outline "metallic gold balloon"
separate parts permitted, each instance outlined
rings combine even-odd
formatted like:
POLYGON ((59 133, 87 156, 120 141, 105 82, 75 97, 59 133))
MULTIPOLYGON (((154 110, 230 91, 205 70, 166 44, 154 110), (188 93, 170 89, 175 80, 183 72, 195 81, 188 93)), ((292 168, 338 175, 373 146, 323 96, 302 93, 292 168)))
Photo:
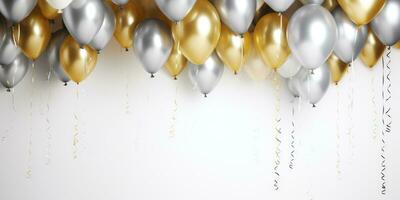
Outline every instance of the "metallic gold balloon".
POLYGON ((331 11, 335 8, 336 8, 337 4, 337 1, 335 0, 325 0, 323 4, 321 5, 324 7, 328 10, 331 11))
POLYGON ((245 33, 242 38, 242 36, 236 34, 227 27, 228 26, 223 25, 221 29, 221 34, 216 50, 217 53, 225 65, 229 68, 236 74, 238 73, 244 64, 250 52, 251 42, 251 36, 249 33, 245 33))
POLYGON ((220 36, 221 30, 221 24, 220 19, 216 10, 211 3, 205 0, 198 0, 192 9, 189 13, 181 22, 173 24, 172 29, 173 35, 175 40, 179 41, 180 45, 180 49, 187 59, 192 63, 198 65, 203 64, 210 56, 217 45, 220 36))
POLYGON ((400 49, 400 41, 395 44, 395 48, 396 48, 400 49))
POLYGON ((42 14, 39 8, 37 6, 30 14, 30 15, 18 24, 14 29, 13 36, 17 44, 25 55, 32 60, 36 60, 46 48, 48 44, 51 37, 51 27, 49 22, 42 14))
POLYGON ((114 35, 116 39, 123 48, 127 49, 131 47, 133 43, 133 34, 136 27, 143 18, 143 15, 141 10, 140 7, 131 1, 130 1, 121 8, 116 7, 118 6, 113 6, 113 9, 115 13, 116 21, 116 25, 114 35))
POLYGON ((347 70, 348 64, 345 63, 338 58, 335 54, 330 54, 332 55, 328 58, 327 63, 330 69, 331 75, 331 80, 337 85, 338 83, 343 77, 347 70))
POLYGON ((157 5, 155 1, 156 0, 134 0, 135 3, 141 7, 145 14, 145 17, 143 18, 154 18, 159 19, 165 23, 170 27, 172 24, 172 23, 162 12, 157 5))
POLYGON ((375 35, 369 27, 368 31, 368 35, 367 40, 359 56, 363 63, 367 65, 369 68, 373 68, 383 54, 385 50, 385 47, 375 35))
POLYGON ((339 4, 349 18, 358 26, 367 24, 378 14, 385 4, 386 0, 337 0, 339 4))
POLYGON ((97 53, 94 49, 87 45, 84 45, 83 48, 80 48, 80 45, 74 40, 72 36, 67 36, 61 46, 60 51, 60 58, 61 64, 64 70, 71 80, 72 80, 78 84, 82 81, 92 72, 96 65, 97 59, 97 53))
MULTIPOLYGON (((271 68, 265 66, 264 62, 263 61, 255 48, 254 41, 253 39, 250 40, 252 40, 250 49, 250 53, 245 63, 244 70, 250 77, 252 79, 256 81, 261 81, 267 79, 267 77, 271 74, 272 70, 271 68)), ((252 39, 253 37, 253 33, 251 37, 252 39)))
POLYGON ((275 69, 279 68, 287 59, 291 52, 288 45, 287 41, 286 32, 288 21, 287 17, 283 15, 275 13, 271 13, 266 15, 258 22, 254 31, 254 42, 257 50, 259 54, 260 54, 266 65, 275 69))
POLYGON ((171 53, 165 66, 170 75, 176 80, 178 75, 181 73, 186 66, 187 64, 187 60, 178 48, 179 48, 179 44, 175 41, 172 52, 171 53))
POLYGON ((38 5, 44 17, 45 17, 50 20, 53 20, 59 16, 60 14, 57 9, 53 8, 47 1, 48 0, 38 0, 38 5))

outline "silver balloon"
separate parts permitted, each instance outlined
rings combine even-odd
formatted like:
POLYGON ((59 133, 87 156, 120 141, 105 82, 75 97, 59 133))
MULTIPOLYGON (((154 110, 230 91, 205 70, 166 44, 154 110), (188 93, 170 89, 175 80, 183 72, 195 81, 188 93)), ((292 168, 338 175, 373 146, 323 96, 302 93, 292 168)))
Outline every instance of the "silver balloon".
POLYGON ((300 93, 301 97, 309 101, 314 106, 320 101, 325 94, 328 89, 330 84, 330 80, 331 76, 329 67, 327 64, 323 64, 322 66, 313 70, 305 69, 307 68, 302 68, 294 78, 295 79, 293 83, 300 93))
POLYGON ((172 21, 177 22, 183 20, 183 19, 190 11, 196 2, 196 0, 155 0, 156 3, 162 12, 172 21))
POLYGON ((196 65, 192 63, 189 64, 189 73, 190 79, 193 83, 200 91, 206 97, 215 87, 219 81, 222 75, 224 70, 224 66, 222 62, 218 56, 214 51, 211 56, 207 59, 205 63, 200 65, 196 65))
POLYGON ((400 0, 387 0, 386 4, 379 14, 375 17, 371 23, 371 27, 373 31, 383 44, 388 45, 386 46, 391 46, 393 45, 400 40, 400 0))
POLYGON ((304 4, 317 4, 321 5, 325 0, 299 0, 304 4))
POLYGON ((7 65, 2 65, 0 68, 0 83, 10 91, 10 89, 14 87, 23 79, 27 72, 31 63, 31 61, 21 53, 9 64, 7 65))
POLYGON ((112 37, 115 29, 116 19, 115 20, 115 15, 112 9, 109 5, 105 5, 106 7, 106 11, 104 15, 103 23, 100 29, 90 43, 91 46, 99 52, 100 50, 104 49, 107 44, 108 44, 112 37))
POLYGON ((293 78, 290 78, 286 79, 286 82, 288 90, 292 95, 292 96, 298 98, 296 97, 300 97, 300 91, 299 93, 298 83, 297 79, 293 78))
POLYGON ((68 76, 64 71, 62 65, 61 67, 60 58, 60 48, 65 38, 68 34, 63 30, 59 30, 53 34, 47 50, 48 56, 48 61, 54 72, 60 81, 61 81, 66 85, 70 80, 68 76))
POLYGON ((337 38, 337 30, 335 20, 328 10, 316 4, 308 4, 296 11, 289 21, 287 32, 288 42, 290 48, 293 54, 303 67, 310 69, 314 69, 324 64, 332 52, 334 48, 337 38))
POLYGON ((112 0, 112 2, 118 5, 124 5, 130 1, 128 0, 112 0))
POLYGON ((96 34, 100 29, 103 23, 104 16, 105 10, 104 2, 101 0, 76 0, 71 3, 63 11, 62 15, 64 23, 66 27, 70 33, 78 43, 82 45, 89 44, 96 34))
POLYGON ((243 34, 247 32, 255 16, 257 3, 256 0, 213 0, 212 2, 218 11, 224 24, 225 24, 234 32, 238 34, 243 34))
POLYGON ((300 64, 293 55, 290 55, 283 65, 277 69, 277 71, 282 77, 286 78, 290 78, 296 75, 299 70, 300 70, 301 66, 300 64))
POLYGON ((12 32, 11 29, 6 29, 5 31, 5 35, 1 38, 0 53, 0 64, 4 64, 6 65, 11 63, 20 53, 21 52, 18 46, 16 46, 13 40, 12 32))
POLYGON ((335 45, 334 52, 343 62, 348 63, 356 59, 358 55, 364 46, 367 38, 368 29, 366 25, 358 27, 350 20, 340 8, 337 8, 332 12, 336 22, 338 33, 338 39, 335 45))
POLYGON ((146 19, 139 24, 136 29, 134 35, 134 50, 146 71, 151 74, 151 77, 154 77, 154 74, 162 68, 168 59, 173 47, 173 42, 170 30, 168 28, 163 22, 157 19, 146 19))
POLYGON ((271 8, 277 12, 283 12, 287 10, 292 4, 295 1, 293 0, 264 0, 266 4, 268 4, 271 8))
POLYGON ((28 16, 35 6, 37 2, 37 0, 0 0, 0 11, 3 16, 14 24, 18 23, 28 16))

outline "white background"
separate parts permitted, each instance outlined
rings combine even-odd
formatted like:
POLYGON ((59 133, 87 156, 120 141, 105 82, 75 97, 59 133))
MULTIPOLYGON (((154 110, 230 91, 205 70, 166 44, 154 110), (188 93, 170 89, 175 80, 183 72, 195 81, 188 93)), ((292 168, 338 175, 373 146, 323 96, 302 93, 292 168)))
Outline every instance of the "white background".
POLYGON ((12 96, 2 88, 0 95, 0 200, 7 200, 111 200, 162 200, 245 200, 285 199, 308 200, 353 200, 400 199, 400 159, 399 154, 400 91, 400 53, 396 49, 392 54, 392 111, 393 123, 392 134, 387 136, 387 196, 380 196, 381 82, 381 63, 371 71, 357 60, 353 73, 353 82, 348 74, 337 88, 333 84, 316 109, 304 102, 296 105, 296 136, 295 167, 291 171, 288 166, 290 158, 291 98, 283 86, 281 96, 282 136, 279 190, 273 190, 273 174, 275 142, 273 125, 274 109, 274 94, 271 81, 256 82, 250 79, 244 71, 236 77, 227 69, 217 87, 206 99, 193 89, 185 69, 178 81, 173 81, 165 71, 158 73, 155 79, 150 79, 131 52, 125 52, 113 41, 99 57, 97 67, 87 80, 79 86, 79 98, 76 97, 77 86, 73 83, 65 87, 54 76, 47 82, 48 66, 42 61, 36 62, 35 82, 31 83, 31 70, 15 90, 15 112, 13 108, 12 96), (354 101, 354 115, 349 114, 349 104, 352 97, 354 101), (74 148, 73 142, 74 133, 80 141, 74 148), (371 101, 375 95, 376 107, 371 101), (355 94, 350 93, 353 84, 355 94), (339 139, 337 139, 337 126, 339 130, 339 139), (29 106, 32 98, 32 110, 29 106), (32 174, 27 177, 28 170, 32 174))

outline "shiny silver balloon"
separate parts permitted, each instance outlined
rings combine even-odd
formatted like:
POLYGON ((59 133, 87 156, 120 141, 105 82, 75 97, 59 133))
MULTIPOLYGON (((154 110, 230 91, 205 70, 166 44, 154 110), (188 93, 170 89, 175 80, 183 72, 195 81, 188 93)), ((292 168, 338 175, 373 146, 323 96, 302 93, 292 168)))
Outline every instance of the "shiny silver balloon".
POLYGON ((289 21, 287 32, 288 42, 290 48, 293 54, 303 67, 310 69, 314 69, 324 64, 332 52, 337 40, 337 30, 335 20, 328 10, 316 4, 307 4, 296 11, 289 21))
POLYGON ((288 90, 292 96, 296 98, 300 97, 300 91, 299 93, 298 83, 297 79, 293 78, 290 78, 286 79, 286 82, 288 90))
POLYGON ((296 75, 299 70, 300 70, 301 66, 300 64, 293 55, 290 55, 283 65, 277 69, 278 74, 285 78, 290 78, 296 75))
POLYGON ((31 63, 31 61, 21 53, 9 64, 7 65, 1 65, 0 68, 0 83, 6 88, 10 91, 10 89, 14 87, 23 79, 27 72, 31 63))
POLYGON ((101 50, 105 48, 105 47, 109 42, 113 36, 114 31, 116 22, 115 15, 112 9, 109 5, 105 5, 106 7, 106 11, 104 15, 103 23, 100 29, 90 43, 91 46, 99 52, 101 50))
POLYGON ((128 0, 112 0, 112 2, 118 5, 124 5, 130 1, 128 0))
POLYGON ((66 36, 68 35, 65 30, 59 30, 53 34, 47 50, 48 56, 48 62, 50 66, 53 70, 59 80, 63 82, 66 85, 70 80, 68 76, 64 71, 62 65, 61 67, 60 58, 60 48, 66 36))
POLYGON ((222 62, 218 56, 214 51, 211 56, 207 59, 205 63, 200 65, 196 65, 192 63, 189 64, 189 73, 190 79, 193 83, 205 97, 213 90, 221 78, 222 75, 224 70, 224 66, 222 62))
POLYGON ((292 4, 295 1, 293 0, 264 0, 266 4, 270 6, 271 8, 277 12, 283 12, 287 10, 292 4))
POLYGON ((63 11, 62 17, 65 25, 68 30, 73 37, 78 43, 82 45, 89 44, 96 34, 100 29, 103 23, 105 8, 104 2, 101 0, 76 0, 71 3, 63 11))
POLYGON ((393 45, 400 40, 400 0, 387 0, 386 4, 379 14, 375 17, 371 23, 371 27, 373 31, 383 44, 388 45, 386 46, 391 46, 393 45))
POLYGON ((321 5, 325 0, 299 0, 304 4, 317 4, 321 5))
POLYGON ((6 29, 5 31, 5 35, 1 38, 0 53, 0 64, 4 64, 6 65, 11 63, 20 53, 21 52, 18 46, 16 46, 13 40, 12 32, 11 29, 6 29))
POLYGON ((338 33, 338 39, 335 45, 334 52, 343 62, 348 63, 356 59, 358 55, 364 46, 367 38, 368 29, 366 25, 358 27, 350 20, 340 8, 337 8, 332 12, 336 22, 338 33))
POLYGON ((35 6, 37 2, 37 0, 0 0, 0 11, 3 16, 14 24, 18 23, 28 16, 35 6))
POLYGON ((224 24, 228 26, 232 31, 238 34, 243 34, 247 32, 255 16, 257 3, 256 0, 213 0, 212 2, 216 8, 224 24))
POLYGON ((183 20, 183 19, 190 11, 196 2, 196 0, 155 0, 156 3, 162 12, 172 21, 177 22, 183 20))
POLYGON ((141 62, 146 71, 151 74, 151 77, 154 77, 154 74, 162 68, 168 59, 173 47, 173 40, 169 29, 161 20, 155 19, 146 19, 139 24, 136 29, 134 35, 134 50, 137 56, 141 62))
POLYGON ((313 70, 305 69, 307 68, 302 68, 296 75, 293 79, 295 79, 293 83, 294 85, 293 87, 298 89, 301 97, 309 101, 314 106, 320 101, 325 94, 329 87, 330 83, 331 76, 329 67, 327 64, 323 64, 322 66, 313 70))

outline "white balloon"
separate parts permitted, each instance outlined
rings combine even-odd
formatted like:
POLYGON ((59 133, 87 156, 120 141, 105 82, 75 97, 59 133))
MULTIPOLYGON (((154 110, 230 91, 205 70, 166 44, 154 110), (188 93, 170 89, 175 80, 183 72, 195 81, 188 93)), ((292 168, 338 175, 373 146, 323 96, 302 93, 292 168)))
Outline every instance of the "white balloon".
POLYGON ((61 10, 65 8, 73 1, 75 0, 47 0, 47 1, 50 5, 51 6, 56 9, 61 10))
POLYGON ((277 69, 279 70, 277 70, 280 75, 285 78, 290 78, 296 75, 299 70, 300 70, 301 66, 301 65, 296 59, 293 55, 290 55, 286 61, 282 66, 277 69))

